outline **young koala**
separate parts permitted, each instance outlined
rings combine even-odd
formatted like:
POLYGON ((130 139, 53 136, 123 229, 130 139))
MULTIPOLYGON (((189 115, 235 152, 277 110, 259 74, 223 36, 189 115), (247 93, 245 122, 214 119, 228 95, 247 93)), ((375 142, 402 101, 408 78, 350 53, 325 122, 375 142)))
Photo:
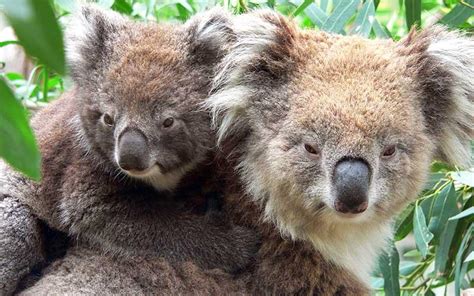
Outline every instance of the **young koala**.
POLYGON ((240 176, 240 186, 227 186, 226 203, 236 222, 258 229, 262 235, 262 244, 257 256, 255 267, 248 277, 250 292, 256 295, 268 293, 286 295, 363 295, 369 293, 369 275, 391 232, 391 223, 395 215, 419 194, 423 187, 432 159, 436 157, 456 165, 468 166, 470 162, 470 141, 474 136, 474 40, 457 32, 448 32, 445 27, 435 26, 419 32, 413 31, 402 41, 370 40, 355 36, 334 35, 316 31, 298 29, 293 22, 271 11, 259 11, 236 18, 234 25, 236 36, 235 44, 223 61, 213 94, 207 102, 213 113, 221 146, 235 155, 235 166, 240 176))
POLYGON ((204 269, 219 268, 231 273, 242 268, 248 263, 256 249, 257 237, 254 231, 240 227, 233 227, 225 222, 195 212, 194 197, 185 198, 189 184, 199 187, 206 176, 183 181, 194 170, 201 174, 208 161, 215 141, 210 126, 209 113, 199 108, 209 92, 215 66, 226 50, 226 45, 230 40, 228 15, 218 10, 196 16, 184 25, 146 24, 132 22, 115 13, 103 11, 93 6, 83 6, 68 29, 67 50, 74 88, 34 117, 32 122, 42 154, 42 181, 36 184, 3 165, 1 178, 2 188, 0 203, 0 294, 8 294, 14 290, 18 281, 36 265, 44 260, 44 240, 41 223, 45 222, 49 227, 65 232, 76 240, 75 244, 96 247, 98 252, 125 256, 162 257, 169 262, 192 261, 204 269))

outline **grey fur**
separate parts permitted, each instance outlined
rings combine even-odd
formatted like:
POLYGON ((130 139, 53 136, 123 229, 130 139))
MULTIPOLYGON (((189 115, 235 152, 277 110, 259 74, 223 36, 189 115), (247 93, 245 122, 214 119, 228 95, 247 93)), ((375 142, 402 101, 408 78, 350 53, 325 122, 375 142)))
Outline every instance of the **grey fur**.
MULTIPOLYGON (((212 182, 213 169, 207 167, 208 176, 198 173, 206 169, 213 144, 208 112, 198 109, 209 91, 211 78, 218 59, 201 59, 195 57, 215 53, 214 57, 222 56, 228 39, 222 38, 228 30, 226 14, 215 11, 199 16, 180 26, 133 23, 114 13, 101 11, 91 6, 81 8, 75 18, 74 31, 68 37, 68 52, 75 88, 37 114, 32 121, 42 154, 42 182, 35 183, 6 167, 4 173, 5 195, 15 201, 13 216, 5 215, 2 223, 10 225, 0 235, 1 249, 11 253, 15 247, 18 252, 15 257, 6 256, 7 262, 2 266, 0 282, 10 282, 9 286, 4 288, 5 293, 13 291, 17 281, 42 259, 38 254, 41 237, 33 215, 53 228, 65 232, 71 236, 75 244, 90 250, 99 256, 108 256, 119 262, 131 256, 147 258, 163 257, 172 264, 191 260, 204 269, 219 268, 231 272, 241 269, 251 261, 258 242, 257 234, 248 229, 232 225, 217 215, 205 216, 196 212, 194 200, 207 191, 202 182, 212 182), (121 136, 128 130, 135 131, 145 137, 151 170, 143 176, 119 170, 116 162, 121 136), (34 244, 18 247, 18 234, 30 238, 34 244), (164 127, 163 122, 170 117, 175 118, 172 127, 164 127), (113 125, 103 118, 108 113, 114 120, 113 125), (189 189, 197 186, 197 193, 189 189), (212 41, 212 46, 204 45, 212 41)), ((47 283, 40 281, 34 291, 50 291, 47 283)), ((65 264, 76 260, 66 255, 65 264)))

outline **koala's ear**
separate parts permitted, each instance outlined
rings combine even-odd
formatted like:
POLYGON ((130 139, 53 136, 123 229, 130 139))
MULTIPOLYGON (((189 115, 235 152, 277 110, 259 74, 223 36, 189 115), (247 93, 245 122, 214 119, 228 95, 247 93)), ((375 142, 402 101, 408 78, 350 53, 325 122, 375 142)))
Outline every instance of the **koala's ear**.
POLYGON ((66 54, 72 77, 76 83, 81 83, 83 78, 96 74, 109 61, 113 47, 113 41, 129 21, 118 13, 104 10, 94 5, 89 4, 87 5, 79 6, 69 20, 66 30, 66 54))
POLYGON ((433 26, 417 34, 411 33, 408 38, 402 42, 408 51, 407 53, 412 57, 410 70, 415 74, 420 86, 421 93, 420 98, 428 129, 437 143, 437 157, 452 164, 468 168, 472 162, 470 142, 474 137, 474 39, 455 31, 450 32, 442 26, 433 26))
POLYGON ((187 34, 186 39, 189 51, 189 56, 191 60, 200 64, 210 65, 214 65, 218 63, 226 53, 230 44, 234 38, 231 21, 231 16, 229 12, 222 8, 215 8, 196 15, 186 22, 184 26, 187 34))
POLYGON ((294 62, 291 53, 297 31, 293 22, 271 10, 257 10, 253 12, 235 17, 233 21, 233 29, 235 37, 228 54, 224 58, 219 70, 215 77, 212 94, 205 104, 212 112, 214 125, 218 127, 218 143, 228 136, 245 133, 248 128, 249 119, 246 114, 250 105, 249 97, 252 93, 252 87, 260 80, 280 78, 290 73, 294 62))

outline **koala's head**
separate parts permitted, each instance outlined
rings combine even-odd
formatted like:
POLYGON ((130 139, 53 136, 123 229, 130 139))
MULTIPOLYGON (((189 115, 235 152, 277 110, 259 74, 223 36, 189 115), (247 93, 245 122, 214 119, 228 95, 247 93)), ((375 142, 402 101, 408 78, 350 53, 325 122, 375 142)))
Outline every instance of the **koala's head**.
POLYGON ((232 137, 240 156, 239 169, 249 194, 263 203, 266 216, 278 225, 283 232, 298 238, 306 238, 314 232, 324 231, 324 223, 346 226, 383 223, 388 221, 421 191, 432 160, 435 156, 457 165, 470 165, 470 141, 473 137, 474 63, 474 40, 440 27, 434 27, 419 33, 414 32, 401 42, 332 35, 321 32, 300 30, 290 21, 272 12, 265 11, 239 17, 235 22, 237 40, 229 55, 225 58, 212 96, 208 101, 218 126, 218 135, 221 142, 232 137))
POLYGON ((195 17, 183 25, 144 24, 131 21, 114 12, 101 10, 93 6, 83 6, 68 27, 67 50, 72 78, 75 84, 82 128, 90 148, 109 164, 112 170, 118 169, 133 177, 148 181, 160 189, 172 189, 183 175, 205 159, 214 143, 208 113, 199 106, 208 95, 215 66, 224 53, 228 39, 229 29, 227 15, 218 9, 195 17))

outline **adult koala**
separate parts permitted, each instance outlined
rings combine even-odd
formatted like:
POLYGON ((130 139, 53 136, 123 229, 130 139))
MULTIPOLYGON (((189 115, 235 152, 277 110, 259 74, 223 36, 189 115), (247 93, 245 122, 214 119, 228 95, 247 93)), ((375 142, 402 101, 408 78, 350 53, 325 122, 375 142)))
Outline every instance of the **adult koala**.
MULTIPOLYGON (((413 32, 404 41, 369 40, 298 29, 292 22, 274 12, 258 11, 234 18, 235 44, 222 64, 213 95, 207 100, 218 124, 224 171, 230 175, 225 186, 226 210, 235 223, 256 229, 262 236, 262 243, 255 264, 233 278, 220 273, 213 274, 194 267, 173 269, 165 274, 139 273, 140 262, 130 265, 137 271, 134 278, 148 277, 146 284, 165 282, 176 291, 199 294, 210 293, 203 283, 212 283, 212 293, 267 294, 361 295, 369 293, 368 275, 390 232, 390 220, 421 190, 432 158, 438 156, 453 163, 465 164, 469 162, 468 142, 473 136, 473 82, 473 40, 456 33, 450 33, 438 26, 418 33, 413 32), (184 291, 177 288, 181 283, 186 283, 184 291), (231 164, 239 175, 233 175, 231 164)), ((106 262, 93 257, 90 262, 106 268, 106 262)), ((94 269, 91 264, 76 272, 91 273, 94 269)), ((155 286, 155 293, 171 291, 155 286)), ((59 281, 67 277, 67 272, 59 273, 59 281)), ((54 273, 44 279, 55 280, 54 273)))
POLYGON ((437 25, 419 32, 413 31, 402 41, 364 39, 360 37, 333 35, 322 32, 298 29, 293 22, 271 11, 259 11, 236 18, 234 26, 238 40, 224 60, 213 94, 207 102, 213 113, 221 146, 234 156, 234 166, 240 177, 240 188, 227 193, 227 204, 238 222, 258 228, 263 237, 255 268, 249 278, 249 289, 252 294, 323 295, 361 295, 369 292, 369 275, 379 254, 391 235, 391 221, 422 189, 433 157, 461 166, 470 166, 470 141, 474 135, 474 39, 437 25))

